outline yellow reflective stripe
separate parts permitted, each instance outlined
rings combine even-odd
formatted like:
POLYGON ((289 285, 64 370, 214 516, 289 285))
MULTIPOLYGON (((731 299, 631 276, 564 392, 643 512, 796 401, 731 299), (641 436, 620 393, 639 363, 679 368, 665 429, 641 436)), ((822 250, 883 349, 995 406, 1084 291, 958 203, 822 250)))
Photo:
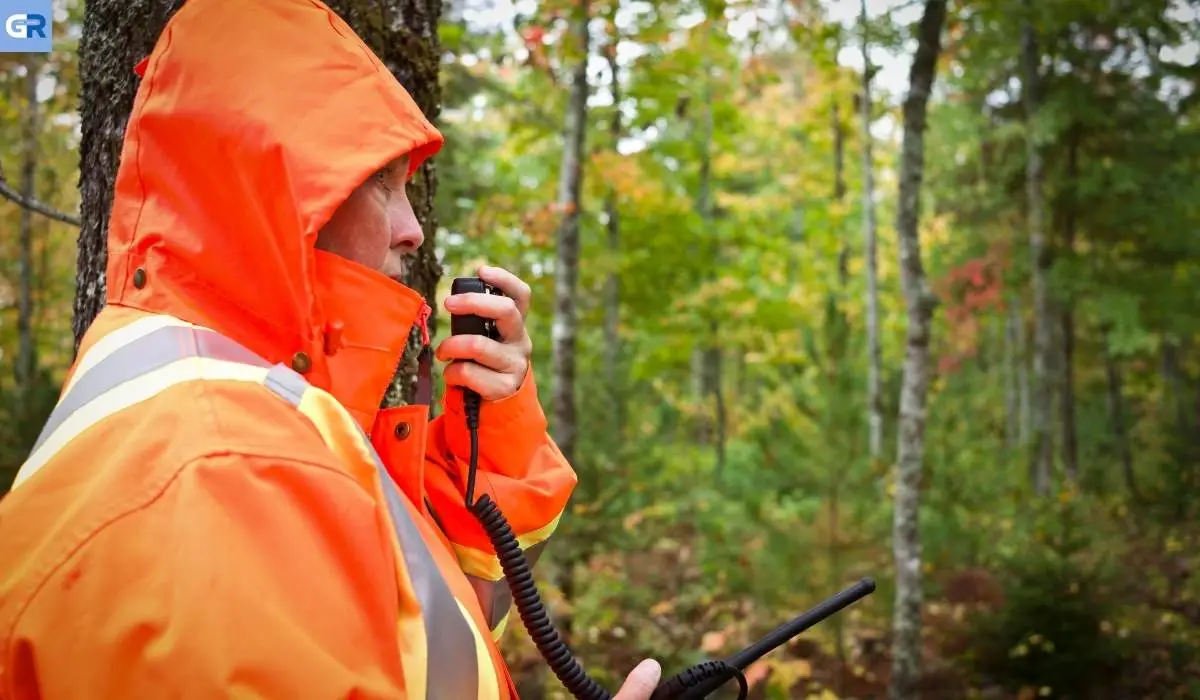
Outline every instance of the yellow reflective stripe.
MULTIPOLYGON (((321 389, 308 385, 296 403, 296 409, 307 418, 316 429, 325 445, 336 455, 344 468, 351 470, 352 476, 373 494, 380 487, 375 484, 376 470, 366 465, 373 465, 374 457, 351 430, 351 426, 344 425, 337 400, 321 389)), ((430 657, 427 624, 428 611, 422 610, 422 614, 405 622, 403 614, 399 628, 401 664, 405 672, 405 694, 415 698, 427 698, 430 680, 429 673, 433 661, 430 657)), ((404 561, 402 542, 393 541, 399 560, 404 561)))
MULTIPOLYGON (((475 644, 475 654, 479 669, 480 676, 477 688, 477 700, 499 700, 499 678, 492 660, 491 654, 486 641, 475 624, 469 624, 475 644)), ((469 621, 471 620, 470 614, 460 600, 454 598, 463 617, 469 621)))
MULTIPOLYGON (((484 640, 472 617, 445 582, 435 561, 410 512, 403 504, 401 495, 377 456, 367 437, 357 423, 335 398, 319 388, 307 386, 295 402, 298 410, 312 422, 327 445, 341 460, 345 468, 357 471, 375 493, 382 492, 396 538, 393 543, 413 591, 421 605, 424 628, 423 648, 412 652, 407 663, 419 662, 424 655, 426 692, 433 698, 498 698, 497 676, 484 640)), ((267 385, 271 389, 282 383, 268 380, 267 385)))
POLYGON ((109 333, 95 343, 83 356, 63 390, 63 394, 70 390, 83 375, 117 350, 158 330, 168 327, 181 327, 202 328, 170 316, 160 315, 152 315, 135 320, 109 333))
MULTIPOLYGON (((452 545, 460 566, 465 573, 489 581, 498 581, 503 578, 503 572, 499 560, 494 554, 452 541, 452 545)), ((549 539, 553 534, 559 525, 563 512, 561 512, 546 525, 517 538, 519 546, 524 551, 549 539)))
POLYGON ((416 616, 400 614, 397 626, 398 647, 401 664, 404 674, 404 694, 413 698, 426 698, 428 691, 428 654, 425 636, 425 624, 423 616, 416 616))
POLYGON ((69 442, 100 421, 136 404, 147 400, 171 387, 186 382, 203 379, 257 382, 261 383, 268 373, 266 368, 204 357, 186 357, 113 387, 82 406, 65 419, 29 457, 19 470, 13 485, 13 489, 30 478, 69 442))
POLYGON ((495 642, 499 642, 507 628, 508 623, 512 616, 511 610, 507 613, 506 613, 497 625, 492 629, 492 637, 495 642))
POLYGON ((377 474, 374 465, 375 458, 369 445, 364 444, 358 435, 359 427, 330 394, 318 388, 309 386, 304 392, 296 408, 310 420, 318 431, 323 441, 341 460, 344 467, 353 470, 352 475, 366 487, 371 487, 373 493, 377 474))

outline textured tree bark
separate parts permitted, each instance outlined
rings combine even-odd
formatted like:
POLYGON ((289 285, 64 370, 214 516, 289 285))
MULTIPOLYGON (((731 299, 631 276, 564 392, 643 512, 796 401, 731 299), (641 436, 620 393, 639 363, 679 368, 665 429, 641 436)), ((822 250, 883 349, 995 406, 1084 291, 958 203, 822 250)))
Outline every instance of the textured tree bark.
MULTIPOLYGON (((33 211, 26 207, 21 210, 18 230, 19 274, 17 309, 18 350, 15 363, 16 397, 19 416, 27 416, 30 408, 29 402, 36 365, 36 351, 33 321, 34 310, 33 261, 33 211)), ((26 74, 26 91, 24 105, 22 142, 21 191, 23 199, 32 200, 36 195, 36 175, 41 127, 41 118, 37 97, 37 84, 41 74, 42 60, 36 54, 25 62, 26 74)))
MULTIPOLYGON (((132 67, 150 53, 168 19, 185 0, 92 0, 86 4, 80 55, 82 140, 81 145, 81 220, 73 327, 76 345, 104 304, 107 226, 124 132, 138 84, 132 67)), ((431 120, 436 120, 440 110, 440 89, 437 78, 440 53, 436 31, 442 4, 431 0, 330 0, 329 7, 342 16, 384 62, 431 120)), ((434 163, 428 160, 409 188, 410 199, 424 228, 426 242, 409 272, 409 285, 425 296, 435 310, 434 293, 441 272, 433 252, 435 228, 432 204, 436 186, 434 163)), ((384 405, 411 402, 414 393, 418 334, 414 329, 413 339, 384 405)))
POLYGON ((561 162, 558 202, 563 214, 557 236, 557 254, 555 268, 555 314, 552 326, 553 419, 552 426, 555 441, 566 459, 573 463, 577 433, 575 382, 577 327, 576 297, 579 265, 581 199, 589 88, 587 72, 587 60, 590 45, 588 28, 589 10, 588 0, 580 0, 573 19, 573 37, 580 57, 572 70, 572 83, 564 130, 564 148, 561 162))
POLYGON ((923 465, 925 416, 929 376, 929 348, 936 297, 930 291, 921 259, 919 232, 920 202, 924 163, 924 138, 927 122, 927 108, 935 77, 946 10, 946 0, 926 0, 918 29, 918 44, 910 72, 910 87, 903 106, 904 132, 901 155, 897 223, 900 268, 908 318, 905 365, 901 392, 893 532, 893 544, 896 578, 892 652, 892 674, 889 695, 892 700, 909 700, 918 697, 921 648, 921 550, 918 524, 923 465))
MULTIPOLYGON (((1031 475, 1035 493, 1044 496, 1049 492, 1052 466, 1053 438, 1051 422, 1052 404, 1052 388, 1049 374, 1052 363, 1052 322, 1047 291, 1044 222, 1043 161, 1035 132, 1038 109, 1038 76, 1040 57, 1035 29, 1028 18, 1022 30, 1022 59, 1027 137, 1026 181, 1034 306, 1034 359, 1032 417, 1033 437, 1031 475)), ((1026 12, 1032 12, 1033 4, 1026 0, 1026 12)))
POLYGON ((869 51, 867 1, 863 0, 860 5, 861 39, 861 51, 864 64, 860 105, 862 138, 864 230, 867 283, 866 297, 868 356, 868 388, 867 395, 869 437, 868 444, 870 457, 876 460, 882 453, 883 425, 881 383, 881 354, 879 334, 877 250, 873 168, 873 141, 870 129, 872 120, 871 71, 869 51))

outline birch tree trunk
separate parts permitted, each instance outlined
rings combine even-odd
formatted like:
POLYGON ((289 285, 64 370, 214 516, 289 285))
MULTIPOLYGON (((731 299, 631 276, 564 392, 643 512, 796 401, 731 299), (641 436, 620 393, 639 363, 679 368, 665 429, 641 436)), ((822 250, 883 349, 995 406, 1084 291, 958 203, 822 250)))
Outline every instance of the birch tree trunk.
POLYGON ((883 427, 881 384, 881 355, 879 335, 877 251, 873 167, 873 140, 871 132, 872 114, 871 80, 872 74, 869 55, 868 18, 866 0, 862 0, 860 7, 861 36, 861 50, 864 66, 862 80, 862 91, 860 108, 863 149, 864 252, 867 278, 866 313, 868 356, 868 395, 867 399, 869 436, 868 444, 870 457, 876 460, 882 453, 883 427))
MULTIPOLYGON (((1049 374, 1052 361, 1051 318, 1047 288, 1044 223, 1043 162, 1035 131, 1038 112, 1038 76, 1040 57, 1035 30, 1031 19, 1027 18, 1022 31, 1022 62, 1024 74, 1024 95, 1027 133, 1026 137, 1027 147, 1026 181, 1034 306, 1034 363, 1032 415, 1033 442, 1031 477, 1035 493, 1042 497, 1049 492, 1053 453, 1051 417, 1052 409, 1052 391, 1049 374)), ((1026 11, 1032 13, 1033 4, 1026 0, 1026 11)))
POLYGON ((924 137, 927 120, 927 108, 934 81, 947 9, 945 0, 926 0, 918 29, 916 53, 910 71, 910 87, 903 106, 904 133, 901 154, 897 224, 900 269, 908 319, 904 372, 900 400, 899 431, 893 531, 893 543, 896 579, 892 651, 892 673, 889 697, 893 700, 910 700, 918 697, 921 654, 921 550, 918 524, 923 465, 925 416, 929 374, 929 348, 936 298, 929 288, 922 262, 919 233, 920 201, 924 163, 924 137))
POLYGON ((556 443, 569 463, 574 460, 577 426, 575 399, 575 353, 577 334, 577 313, 576 302, 580 241, 579 229, 588 97, 587 58, 589 51, 589 0, 580 0, 576 10, 573 35, 580 57, 572 71, 573 79, 568 107, 565 117, 564 142, 558 193, 558 203, 563 215, 557 234, 557 254, 555 268, 555 316, 552 324, 553 428, 556 443))
MULTIPOLYGON (((555 440, 566 460, 574 464, 577 433, 577 417, 575 399, 575 354, 577 339, 577 313, 576 300, 580 244, 581 201, 589 87, 587 76, 587 63, 590 45, 589 25, 590 11, 588 0, 580 0, 574 11, 572 34, 579 60, 572 68, 572 86, 564 121, 564 146, 561 161, 558 202, 563 217, 558 230, 555 269, 555 311, 552 323, 552 373, 553 377, 551 429, 555 440)), ((584 557, 584 549, 577 547, 567 553, 559 578, 562 595, 569 602, 575 599, 575 567, 584 557)), ((574 618, 565 612, 558 618, 564 643, 571 644, 574 618)), ((535 671, 533 685, 541 685, 540 675, 535 671)))
MULTIPOLYGON (((126 125, 139 82, 132 68, 152 50, 168 19, 185 0, 91 0, 86 4, 79 53, 80 57, 82 138, 80 147, 81 167, 81 219, 73 325, 76 345, 103 305, 105 293, 106 238, 116 173, 126 125)), ((403 85, 430 120, 437 120, 440 108, 438 23, 442 4, 434 0, 328 0, 327 5, 345 19, 403 85)), ((409 197, 425 232, 425 243, 409 270, 408 285, 425 296, 436 313, 430 321, 432 331, 437 317, 433 294, 441 273, 434 254, 433 199, 436 187, 435 164, 428 160, 409 188, 409 197)), ((417 331, 385 401, 385 406, 412 402, 415 385, 417 331)))
MULTIPOLYGON (((17 309, 18 350, 15 365, 16 395, 18 415, 23 419, 30 413, 30 400, 37 361, 33 317, 34 313, 33 246, 33 211, 22 206, 18 228, 19 274, 17 309)), ((41 127, 41 117, 37 97, 37 85, 41 75, 42 59, 33 54, 25 63, 26 73, 26 92, 24 104, 21 167, 21 195, 28 202, 36 197, 36 175, 41 127)))

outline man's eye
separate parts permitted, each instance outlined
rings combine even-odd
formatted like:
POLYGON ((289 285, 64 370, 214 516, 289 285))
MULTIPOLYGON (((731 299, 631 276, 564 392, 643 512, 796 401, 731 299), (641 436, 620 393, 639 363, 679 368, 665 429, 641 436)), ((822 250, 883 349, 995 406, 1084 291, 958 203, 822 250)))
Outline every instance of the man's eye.
POLYGON ((392 173, 390 168, 386 168, 376 172, 376 179, 383 188, 389 192, 391 192, 393 188, 391 183, 392 173))

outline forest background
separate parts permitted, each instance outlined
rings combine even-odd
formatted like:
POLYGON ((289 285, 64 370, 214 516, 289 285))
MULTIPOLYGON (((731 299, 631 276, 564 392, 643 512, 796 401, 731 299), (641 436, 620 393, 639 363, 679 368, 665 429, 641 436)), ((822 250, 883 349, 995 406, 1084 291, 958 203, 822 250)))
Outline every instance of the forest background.
MULTIPOLYGON (((537 575, 550 607, 585 666, 612 688, 640 657, 658 657, 668 671, 731 652, 864 575, 877 580, 877 593, 750 668, 754 698, 1200 698, 1200 181, 1198 4, 1176 0, 659 0, 343 0, 331 3, 377 51, 448 137, 445 149, 414 183, 431 243, 413 285, 434 300, 483 260, 517 271, 535 290, 530 320, 541 392, 553 433, 580 472, 579 490, 537 575)), ((120 136, 137 81, 132 71, 180 0, 56 0, 55 45, 51 54, 0 54, 0 490, 6 489, 45 420, 101 291, 102 234, 120 136)), ((516 622, 503 641, 525 698, 566 697, 516 622)))

